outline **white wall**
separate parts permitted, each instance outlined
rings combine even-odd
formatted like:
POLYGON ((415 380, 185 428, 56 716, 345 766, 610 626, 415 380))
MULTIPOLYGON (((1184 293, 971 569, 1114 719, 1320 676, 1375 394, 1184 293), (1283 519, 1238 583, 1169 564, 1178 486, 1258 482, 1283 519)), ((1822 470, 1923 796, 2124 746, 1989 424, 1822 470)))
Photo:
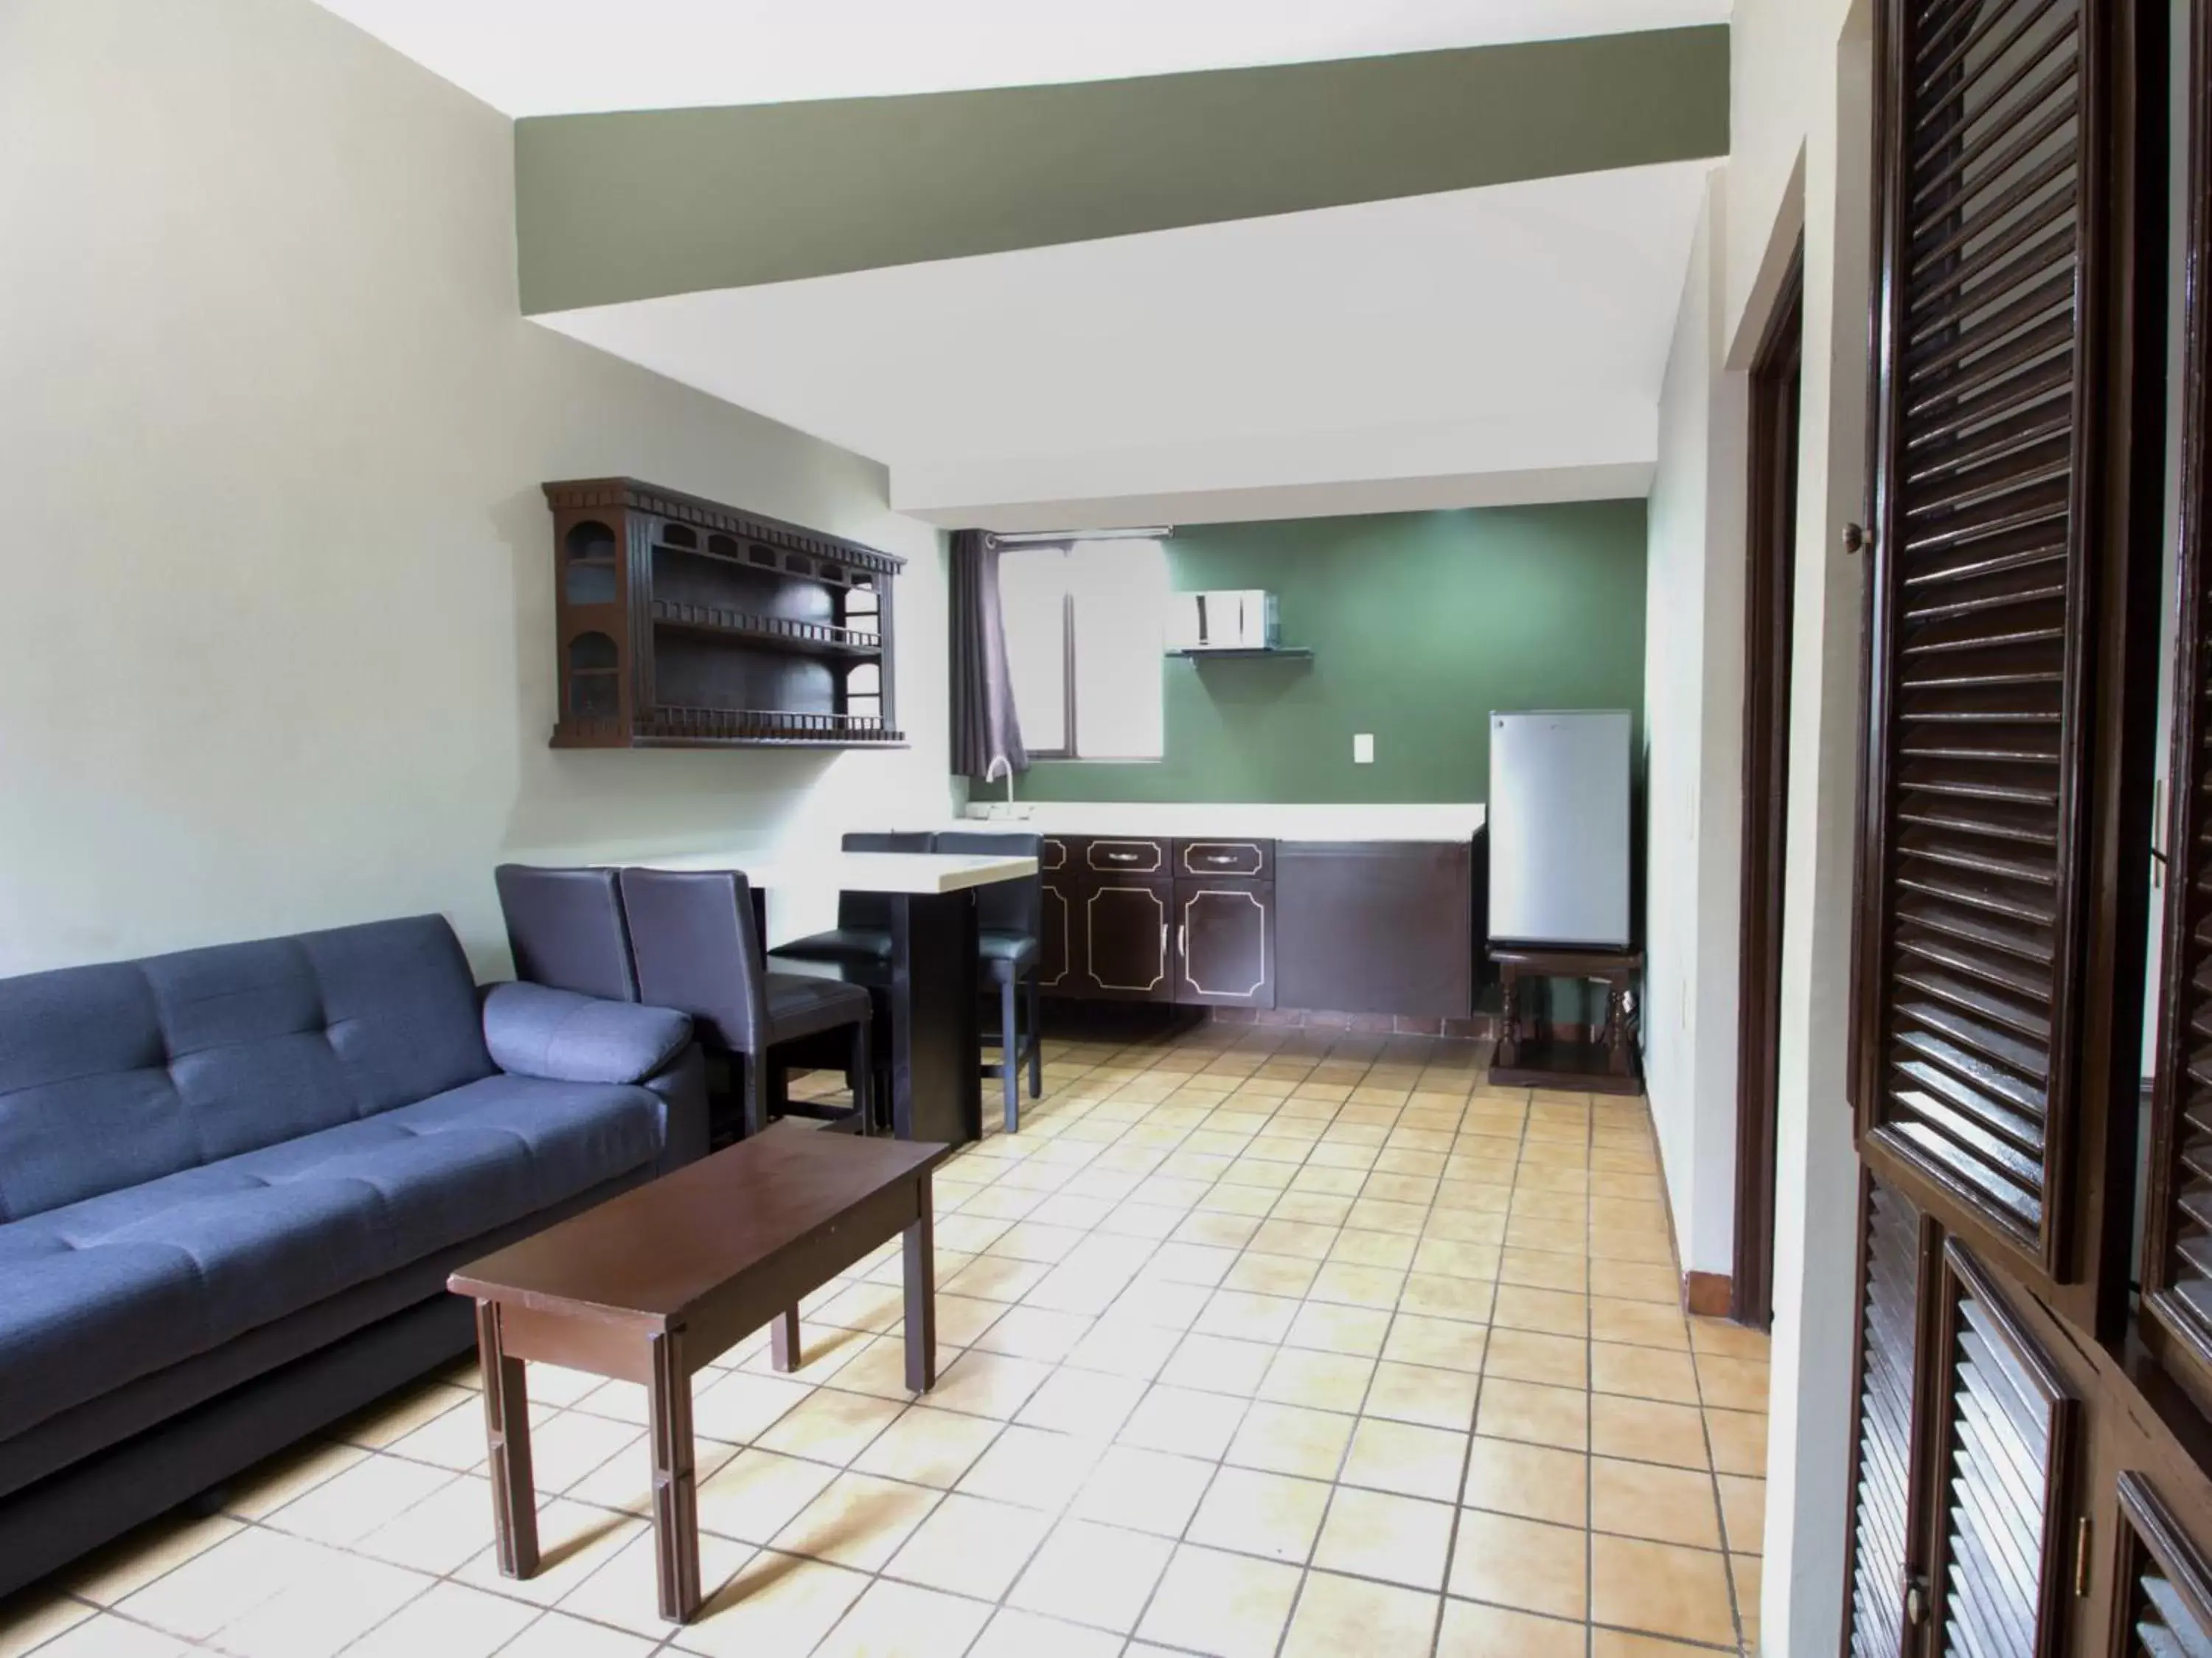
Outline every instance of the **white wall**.
POLYGON ((1691 256, 1662 393, 1658 461, 1649 506, 1645 689, 1650 866, 1646 883, 1645 1074, 1683 1271, 1729 1275, 1734 1242, 1741 784, 1746 491, 1741 469, 1746 418, 1745 377, 1724 369, 1722 324, 1726 174, 1713 174, 1691 256))
POLYGON ((1832 1652, 1839 1643, 1850 1396, 1856 1167, 1844 1094, 1863 566, 1839 550, 1840 527, 1863 515, 1866 272, 1869 267, 1869 11, 1865 0, 1738 0, 1732 22, 1731 151, 1724 176, 1725 209, 1704 228, 1712 268, 1693 273, 1678 322, 1652 510, 1648 702, 1652 731, 1652 846, 1692 849, 1652 863, 1650 1086, 1686 1265, 1697 1266, 1724 1228, 1710 1216, 1733 1201, 1705 1173, 1720 1166, 1720 1125, 1732 1125, 1741 789, 1742 510, 1748 474, 1741 387, 1802 229, 1805 245, 1803 376, 1794 578, 1793 660, 1776 1163, 1776 1247, 1760 1649, 1778 1654, 1832 1652))
POLYGON ((0 973, 434 908, 452 916, 482 971, 504 961, 489 871, 513 849, 806 835, 947 806, 942 552, 933 529, 890 513, 882 468, 521 320, 515 296, 511 127, 507 119, 303 0, 9 0, 0 26, 0 973), (902 753, 552 753, 545 745, 555 709, 550 535, 540 480, 627 472, 860 539, 913 560, 898 586, 900 710, 915 745, 902 753))
MULTIPOLYGON (((1840 527, 1864 515, 1865 350, 1870 202, 1870 9, 1864 0, 1738 0, 1732 33, 1732 143, 1723 326, 1729 364, 1747 367, 1801 227, 1805 243, 1803 370, 1797 526, 1777 1146, 1775 1292, 1761 1649, 1781 1654, 1834 1651, 1840 1639, 1853 1328, 1856 1175, 1845 1088, 1863 566, 1839 549, 1840 527)), ((1726 468, 1741 481, 1747 462, 1739 453, 1726 468)))

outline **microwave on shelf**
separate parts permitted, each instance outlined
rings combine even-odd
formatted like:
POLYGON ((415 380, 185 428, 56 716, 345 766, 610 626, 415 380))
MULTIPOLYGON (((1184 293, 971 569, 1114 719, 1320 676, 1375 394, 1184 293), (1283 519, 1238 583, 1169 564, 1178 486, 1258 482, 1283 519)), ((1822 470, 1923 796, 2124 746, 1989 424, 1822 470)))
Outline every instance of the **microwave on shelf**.
POLYGON ((1171 595, 1166 646, 1170 652, 1268 649, 1277 646, 1279 633, 1277 596, 1260 588, 1176 593, 1171 595))

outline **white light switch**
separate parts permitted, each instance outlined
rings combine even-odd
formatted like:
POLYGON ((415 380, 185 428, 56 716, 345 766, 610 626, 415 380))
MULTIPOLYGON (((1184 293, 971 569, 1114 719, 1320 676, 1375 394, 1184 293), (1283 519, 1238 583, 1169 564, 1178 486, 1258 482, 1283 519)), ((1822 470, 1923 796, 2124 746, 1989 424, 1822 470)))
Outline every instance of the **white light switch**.
POLYGON ((1374 760, 1374 738, 1372 734, 1355 734, 1353 740, 1353 759, 1355 764, 1372 764, 1374 760))

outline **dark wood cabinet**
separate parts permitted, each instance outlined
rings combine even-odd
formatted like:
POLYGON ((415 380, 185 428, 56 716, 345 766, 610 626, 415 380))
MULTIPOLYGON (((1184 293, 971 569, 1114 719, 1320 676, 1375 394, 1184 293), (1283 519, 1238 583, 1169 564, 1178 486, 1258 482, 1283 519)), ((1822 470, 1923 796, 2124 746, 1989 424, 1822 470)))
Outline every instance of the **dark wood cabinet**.
POLYGON ((1274 1007, 1274 890, 1273 881, 1257 879, 1184 877, 1175 882, 1174 998, 1180 1004, 1270 1008, 1274 1007))
POLYGON ((1044 837, 1042 991, 1051 997, 1263 1009, 1286 1008, 1437 1019, 1470 1016, 1474 975, 1472 842, 1279 842, 1263 838, 1044 837))
POLYGON ((860 544, 627 478, 552 482, 543 485, 554 520, 560 708, 551 741, 556 747, 880 747, 902 743, 894 709, 892 582, 904 561, 860 544))
POLYGON ((1471 1015, 1474 968, 1473 843, 1469 842, 1282 842, 1276 844, 1276 1001, 1280 1006, 1425 1018, 1467 1018, 1471 1015))
POLYGON ((1166 1003, 1175 1000, 1170 943, 1175 891, 1172 879, 1160 875, 1089 875, 1079 886, 1082 965, 1078 993, 1091 998, 1166 1003))

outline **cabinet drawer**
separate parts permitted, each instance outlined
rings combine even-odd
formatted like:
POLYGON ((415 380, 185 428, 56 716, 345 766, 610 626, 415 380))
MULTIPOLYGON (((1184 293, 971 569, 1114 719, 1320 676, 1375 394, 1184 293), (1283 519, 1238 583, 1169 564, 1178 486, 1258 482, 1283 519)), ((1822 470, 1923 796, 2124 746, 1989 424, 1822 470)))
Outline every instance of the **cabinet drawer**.
POLYGON ((1274 873, 1274 848, 1273 841, 1245 839, 1183 839, 1175 841, 1174 868, 1178 881, 1194 876, 1237 876, 1272 879, 1274 873))
POLYGON ((1092 874, 1139 875, 1166 875, 1169 872, 1169 843, 1163 839, 1139 838, 1091 838, 1082 844, 1085 870, 1092 874))

